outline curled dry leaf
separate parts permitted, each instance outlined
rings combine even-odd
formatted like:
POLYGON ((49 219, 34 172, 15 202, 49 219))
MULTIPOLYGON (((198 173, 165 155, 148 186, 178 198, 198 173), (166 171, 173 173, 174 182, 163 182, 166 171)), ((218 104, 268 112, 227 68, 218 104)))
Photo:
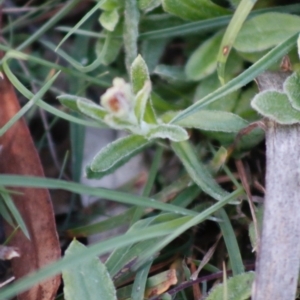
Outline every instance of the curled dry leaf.
MULTIPOLYGON (((56 260, 60 257, 60 247, 57 235, 54 216, 49 192, 45 189, 21 188, 16 189, 22 195, 12 195, 14 202, 20 213, 26 225, 30 235, 31 240, 28 240, 20 230, 14 235, 10 242, 10 245, 16 247, 20 250, 21 257, 12 261, 13 273, 17 279, 26 275, 56 260)), ((43 177, 44 175, 40 160, 25 122, 22 118, 12 126, 0 139, 1 150, 0 155, 0 173, 9 174, 26 175, 43 177)), ((5 76, 0 81, 0 127, 2 127, 19 111, 20 107, 12 85, 5 76)), ((60 282, 60 276, 56 276, 40 283, 17 297, 21 300, 49 300, 54 299, 60 282)), ((7 224, 5 229, 7 237, 11 234, 13 229, 7 224)))
POLYGON ((18 248, 14 247, 2 246, 0 246, 0 259, 3 260, 9 260, 16 257, 20 257, 20 254, 18 248))

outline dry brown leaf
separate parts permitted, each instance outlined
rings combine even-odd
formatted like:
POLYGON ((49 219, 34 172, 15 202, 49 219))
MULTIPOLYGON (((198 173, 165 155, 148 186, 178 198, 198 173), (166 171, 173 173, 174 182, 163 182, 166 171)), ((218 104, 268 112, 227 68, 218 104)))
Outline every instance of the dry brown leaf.
MULTIPOLYGON (((31 240, 28 240, 20 230, 16 234, 10 242, 10 245, 16 247, 20 250, 21 257, 12 260, 13 271, 16 279, 24 276, 60 258, 60 247, 58 239, 52 205, 49 192, 45 189, 23 188, 16 188, 17 191, 23 193, 22 195, 12 195, 14 201, 25 223, 30 234, 31 240)), ((25 122, 22 118, 12 126, 0 139, 0 144, 2 148, 0 155, 0 173, 9 174, 25 175, 43 177, 44 173, 41 165, 40 160, 25 122)), ((4 75, 4 79, 0 79, 0 127, 6 124, 20 109, 19 103, 13 88, 8 79, 4 75)), ((54 299, 61 280, 60 276, 55 276, 35 286, 17 297, 21 300, 49 300, 54 299)), ((6 227, 6 235, 8 236, 12 233, 12 229, 8 224, 6 227)))

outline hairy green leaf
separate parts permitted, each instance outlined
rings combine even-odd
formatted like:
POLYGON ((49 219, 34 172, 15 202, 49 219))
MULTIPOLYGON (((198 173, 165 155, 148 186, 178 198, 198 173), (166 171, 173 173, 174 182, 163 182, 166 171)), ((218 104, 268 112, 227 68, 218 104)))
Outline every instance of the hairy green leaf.
POLYGON ((270 118, 280 124, 287 125, 295 124, 300 122, 300 112, 293 108, 291 104, 287 95, 276 91, 265 91, 256 95, 252 101, 251 106, 261 114, 266 117, 270 118))
MULTIPOLYGON (((89 256, 89 259, 75 267, 70 267, 62 270, 62 274, 64 282, 64 295, 66 300, 80 300, 84 299, 89 300, 103 299, 112 300, 117 300, 116 291, 113 283, 105 266, 98 257, 89 256)), ((76 260, 77 255, 82 253, 87 249, 84 245, 74 239, 65 253, 65 257, 72 257, 76 260)))

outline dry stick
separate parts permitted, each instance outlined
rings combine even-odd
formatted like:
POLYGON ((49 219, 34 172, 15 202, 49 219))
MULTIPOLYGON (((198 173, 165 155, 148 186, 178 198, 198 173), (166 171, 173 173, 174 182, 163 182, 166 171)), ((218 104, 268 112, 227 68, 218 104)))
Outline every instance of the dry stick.
MULTIPOLYGON (((266 153, 267 159, 266 188, 262 234, 256 265, 256 276, 252 294, 252 300, 294 300, 295 298, 299 268, 300 240, 300 204, 299 200, 300 176, 300 124, 290 126, 277 124, 276 121, 266 120, 266 153)), ((285 72, 266 72, 256 80, 261 91, 269 89, 282 91, 282 85, 289 73, 285 72)))

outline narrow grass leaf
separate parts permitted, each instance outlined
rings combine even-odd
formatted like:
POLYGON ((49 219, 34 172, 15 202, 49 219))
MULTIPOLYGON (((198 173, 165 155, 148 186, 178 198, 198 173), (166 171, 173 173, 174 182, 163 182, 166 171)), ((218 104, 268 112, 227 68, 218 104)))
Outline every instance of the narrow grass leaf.
POLYGON ((13 217, 16 222, 26 237, 30 240, 30 236, 28 230, 24 221, 18 210, 13 201, 11 197, 8 193, 2 192, 4 193, 1 193, 2 198, 10 213, 13 217))
POLYGON ((151 198, 135 195, 133 198, 133 195, 116 191, 106 189, 98 187, 96 188, 87 186, 77 183, 60 180, 27 176, 4 175, 0 175, 0 186, 23 187, 30 187, 54 189, 61 189, 76 193, 89 195, 104 198, 122 203, 157 209, 177 213, 175 214, 193 215, 198 214, 191 210, 182 208, 175 205, 160 202, 151 198))
POLYGON ((60 73, 59 71, 58 73, 54 75, 51 79, 47 81, 43 87, 23 106, 4 126, 0 129, 0 136, 1 136, 12 126, 21 118, 22 118, 27 111, 44 95, 51 86, 56 79, 60 73))
POLYGON ((224 35, 220 46, 217 60, 218 62, 218 75, 221 82, 223 85, 225 82, 225 70, 226 62, 230 53, 235 40, 243 24, 255 4, 257 0, 241 0, 228 26, 224 35))
POLYGON ((81 0, 73 0, 68 2, 67 2, 63 8, 57 13, 54 15, 45 23, 34 32, 34 34, 30 35, 22 44, 17 47, 17 50, 21 50, 27 47, 31 44, 38 39, 48 30, 56 23, 71 11, 80 1, 81 0))
POLYGON ((211 216, 215 212, 245 192, 243 192, 242 188, 238 188, 237 190, 233 192, 205 210, 199 213, 194 217, 186 221, 183 225, 179 227, 166 237, 163 239, 153 247, 144 252, 138 259, 135 266, 137 268, 147 261, 151 257, 158 251, 167 245, 181 234, 190 228, 199 224, 211 216))
POLYGON ((253 18, 245 23, 236 39, 234 44, 234 48, 242 52, 255 52, 262 51, 277 45, 291 36, 299 32, 300 21, 300 17, 295 15, 272 12, 266 14, 260 15, 253 18))
POLYGON ((219 186, 213 178, 209 171, 206 168, 198 159, 196 154, 190 143, 187 141, 183 141, 185 142, 172 143, 172 148, 176 154, 183 164, 186 170, 193 180, 202 190, 215 199, 220 201, 229 194, 219 186))
POLYGON ((296 42, 298 35, 297 33, 280 44, 270 51, 258 61, 241 74, 225 84, 221 87, 190 106, 175 117, 170 123, 175 123, 184 118, 195 113, 200 110, 207 105, 229 94, 250 82, 261 73, 282 57, 294 47, 296 46, 296 42))
POLYGON ((110 230, 126 224, 130 222, 133 217, 135 213, 136 208, 132 207, 124 212, 124 213, 114 216, 110 217, 106 220, 91 224, 74 228, 68 229, 66 233, 67 233, 68 236, 73 237, 86 237, 90 235, 96 234, 110 230))
POLYGON ((150 261, 137 272, 135 276, 134 283, 132 286, 131 299, 134 300, 139 300, 144 299, 145 290, 148 276, 152 263, 152 261, 150 261))
MULTIPOLYGON (((71 122, 77 123, 83 125, 95 127, 104 127, 99 124, 94 123, 90 122, 84 120, 65 113, 48 104, 40 99, 36 102, 38 106, 55 115, 59 117, 67 120, 71 122)), ((19 92, 25 97, 29 99, 33 98, 34 94, 29 91, 17 78, 11 71, 6 61, 4 62, 3 63, 3 69, 10 81, 19 92)))
MULTIPOLYGON (((151 40, 176 37, 181 36, 197 35, 199 32, 204 33, 208 31, 212 31, 219 28, 223 28, 231 21, 232 15, 228 16, 224 16, 211 18, 207 20, 203 20, 199 21, 191 22, 185 24, 169 27, 163 29, 153 30, 147 31, 140 34, 140 39, 147 39, 151 40)), ((290 4, 292 5, 287 5, 268 8, 258 9, 251 12, 249 16, 250 17, 269 12, 273 12, 300 13, 300 4, 290 4)))
MULTIPOLYGON (((104 264, 95 256, 90 256, 88 260, 76 266, 63 269, 62 274, 64 282, 64 295, 66 300, 83 300, 81 299, 92 300, 104 299, 111 300, 116 300, 116 291, 113 283, 108 273, 104 264)), ((74 239, 65 252, 65 258, 73 258, 80 254, 85 252, 87 248, 82 244, 74 239)))
POLYGON ((230 263, 231 268, 234 276, 240 274, 244 273, 245 271, 240 251, 234 231, 229 218, 225 210, 223 208, 216 212, 216 217, 220 219, 220 222, 218 222, 219 227, 220 226, 223 237, 225 242, 229 257, 230 263))
POLYGON ((183 19, 195 21, 195 20, 212 18, 218 16, 229 14, 228 10, 221 7, 208 0, 201 0, 197 2, 190 0, 180 1, 182 0, 162 0, 163 9, 167 12, 175 15, 183 19))
POLYGON ((97 2, 95 6, 90 10, 89 10, 87 14, 85 14, 83 18, 73 27, 72 28, 67 34, 61 41, 58 45, 56 49, 60 48, 60 47, 74 32, 98 10, 101 6, 106 0, 99 0, 101 1, 97 2))

